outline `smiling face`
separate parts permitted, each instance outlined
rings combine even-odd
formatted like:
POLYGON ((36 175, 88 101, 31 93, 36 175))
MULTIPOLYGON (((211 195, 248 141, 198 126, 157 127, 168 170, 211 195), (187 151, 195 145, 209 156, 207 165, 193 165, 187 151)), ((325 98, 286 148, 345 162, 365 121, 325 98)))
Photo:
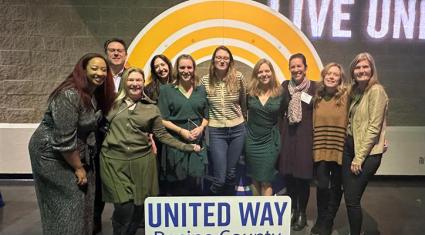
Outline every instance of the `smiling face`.
POLYGON ((326 89, 335 89, 340 85, 342 81, 341 75, 341 71, 337 66, 334 66, 330 67, 324 76, 323 81, 324 85, 326 89))
POLYGON ((131 99, 135 101, 140 99, 141 98, 142 98, 143 91, 144 77, 142 74, 136 71, 129 73, 127 80, 126 81, 127 96, 131 98, 131 99))
POLYGON ((154 64, 154 69, 157 76, 161 79, 166 80, 168 77, 170 70, 170 69, 167 63, 162 59, 158 57, 158 58, 155 59, 154 64))
POLYGON ((123 68, 126 58, 126 53, 124 45, 118 42, 110 42, 108 45, 106 50, 107 54, 107 59, 109 64, 111 65, 118 66, 122 66, 123 68))
POLYGON ((181 81, 186 82, 190 82, 194 77, 194 65, 191 59, 181 59, 178 64, 178 76, 180 80, 181 81))
POLYGON ((265 86, 270 85, 271 80, 273 75, 270 67, 267 63, 263 63, 259 68, 257 73, 257 77, 260 83, 260 84, 265 86))
POLYGON ((307 68, 304 64, 302 59, 300 58, 293 58, 289 63, 289 67, 291 75, 291 77, 295 82, 296 84, 300 84, 304 79, 306 75, 306 72, 307 68))
POLYGON ((104 82, 106 78, 107 74, 107 67, 106 63, 104 59, 99 57, 94 57, 88 61, 86 68, 86 73, 89 87, 93 89, 93 90, 97 87, 102 85, 104 82))
POLYGON ((221 72, 227 72, 230 62, 230 55, 227 51, 220 49, 215 53, 214 60, 214 68, 217 70, 221 72))
POLYGON ((354 68, 354 72, 353 70, 355 80, 358 84, 362 84, 364 85, 368 83, 372 76, 372 70, 370 64, 368 60, 364 59, 359 61, 354 68))

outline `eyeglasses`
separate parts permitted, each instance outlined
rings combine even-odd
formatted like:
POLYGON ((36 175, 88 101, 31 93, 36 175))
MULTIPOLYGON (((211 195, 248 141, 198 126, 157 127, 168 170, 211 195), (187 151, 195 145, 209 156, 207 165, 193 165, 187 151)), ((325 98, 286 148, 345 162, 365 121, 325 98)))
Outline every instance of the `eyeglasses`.
POLYGON ((117 52, 119 53, 123 53, 126 51, 123 49, 118 49, 112 48, 108 48, 107 51, 111 53, 117 52))
POLYGON ((231 59, 229 57, 225 56, 223 57, 219 56, 215 56, 215 60, 219 61, 223 61, 221 60, 225 61, 229 61, 231 59))

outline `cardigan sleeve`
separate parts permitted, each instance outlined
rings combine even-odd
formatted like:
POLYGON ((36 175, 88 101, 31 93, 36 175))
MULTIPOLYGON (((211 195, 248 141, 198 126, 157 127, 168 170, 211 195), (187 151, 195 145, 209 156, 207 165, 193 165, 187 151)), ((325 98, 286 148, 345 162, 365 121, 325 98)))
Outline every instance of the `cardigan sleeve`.
POLYGON ((247 119, 247 88, 246 81, 242 73, 240 73, 240 99, 241 111, 243 116, 246 121, 247 119))
POLYGON ((168 88, 167 90, 168 86, 166 85, 160 87, 160 91, 158 101, 158 107, 160 111, 161 115, 163 119, 168 120, 170 115, 169 109, 169 105, 168 88))
POLYGON ((201 91, 200 92, 202 98, 202 102, 205 104, 203 109, 202 112, 203 118, 207 120, 209 119, 209 105, 208 103, 206 90, 204 86, 202 85, 201 85, 197 88, 201 91))

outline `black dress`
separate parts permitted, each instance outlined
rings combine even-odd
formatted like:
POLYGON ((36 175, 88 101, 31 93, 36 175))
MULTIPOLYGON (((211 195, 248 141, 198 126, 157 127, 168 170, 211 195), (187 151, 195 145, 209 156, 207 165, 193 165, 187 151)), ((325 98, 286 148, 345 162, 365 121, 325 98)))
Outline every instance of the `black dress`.
MULTIPOLYGON (((313 100, 312 98, 309 104, 301 101, 302 111, 302 121, 291 126, 286 115, 289 100, 291 99, 288 89, 289 80, 282 83, 284 98, 284 102, 281 104, 285 113, 281 127, 281 145, 278 163, 278 170, 281 175, 291 175, 294 177, 304 179, 311 179, 313 175, 313 157, 312 153, 313 135, 313 125, 312 121, 313 107, 313 100)), ((310 95, 314 97, 317 84, 311 80, 310 86, 307 92, 310 95)))

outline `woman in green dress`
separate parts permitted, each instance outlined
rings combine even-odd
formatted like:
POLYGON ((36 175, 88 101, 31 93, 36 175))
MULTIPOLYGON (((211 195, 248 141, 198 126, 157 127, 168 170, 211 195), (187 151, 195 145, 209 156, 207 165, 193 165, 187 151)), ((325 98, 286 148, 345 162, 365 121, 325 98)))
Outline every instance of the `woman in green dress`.
POLYGON ((281 94, 282 90, 279 84, 273 67, 270 61, 266 59, 260 59, 254 67, 251 79, 248 83, 248 93, 247 104, 248 110, 247 133, 245 149, 246 153, 247 173, 252 179, 254 187, 259 195, 266 196, 272 195, 272 189, 271 182, 276 174, 275 163, 279 152, 280 136, 278 126, 278 118, 282 116, 280 112, 280 106, 282 98, 281 94))
MULTIPOLYGON (((190 55, 182 54, 177 59, 174 68, 174 76, 176 80, 174 83, 162 86, 160 90, 159 101, 158 105, 162 115, 164 125, 174 137, 186 143, 196 143, 204 146, 204 132, 205 128, 208 124, 208 109, 205 88, 199 84, 199 80, 195 74, 196 63, 190 55)), ((205 174, 207 166, 207 157, 206 150, 196 153, 190 153, 184 152, 172 146, 165 146, 165 153, 161 168, 165 176, 166 186, 166 194, 178 196, 187 195, 201 195, 201 182, 202 178, 205 174)))
POLYGON ((153 133, 161 142, 186 152, 200 151, 200 145, 182 143, 168 134, 162 123, 160 112, 150 99, 143 95, 144 72, 137 68, 130 68, 123 73, 119 92, 112 109, 107 116, 109 127, 104 141, 102 145, 100 162, 103 200, 114 204, 114 211, 112 217, 112 222, 114 234, 135 234, 142 218, 144 201, 147 197, 158 195, 158 184, 156 158, 151 149, 148 133, 153 133))
MULTIPOLYGON (((173 83, 174 79, 172 75, 172 65, 170 60, 165 55, 161 54, 157 54, 151 59, 150 64, 150 74, 149 78, 145 82, 144 91, 147 96, 153 101, 158 102, 159 95, 160 91, 160 87, 167 84, 173 83)), ((163 152, 162 150, 163 148, 162 144, 155 136, 151 135, 152 144, 153 150, 157 156, 157 165, 160 166, 162 165, 161 160, 162 160, 163 152)), ((165 176, 162 175, 163 171, 159 171, 159 179, 160 195, 164 195, 166 190, 165 180, 165 176)))

